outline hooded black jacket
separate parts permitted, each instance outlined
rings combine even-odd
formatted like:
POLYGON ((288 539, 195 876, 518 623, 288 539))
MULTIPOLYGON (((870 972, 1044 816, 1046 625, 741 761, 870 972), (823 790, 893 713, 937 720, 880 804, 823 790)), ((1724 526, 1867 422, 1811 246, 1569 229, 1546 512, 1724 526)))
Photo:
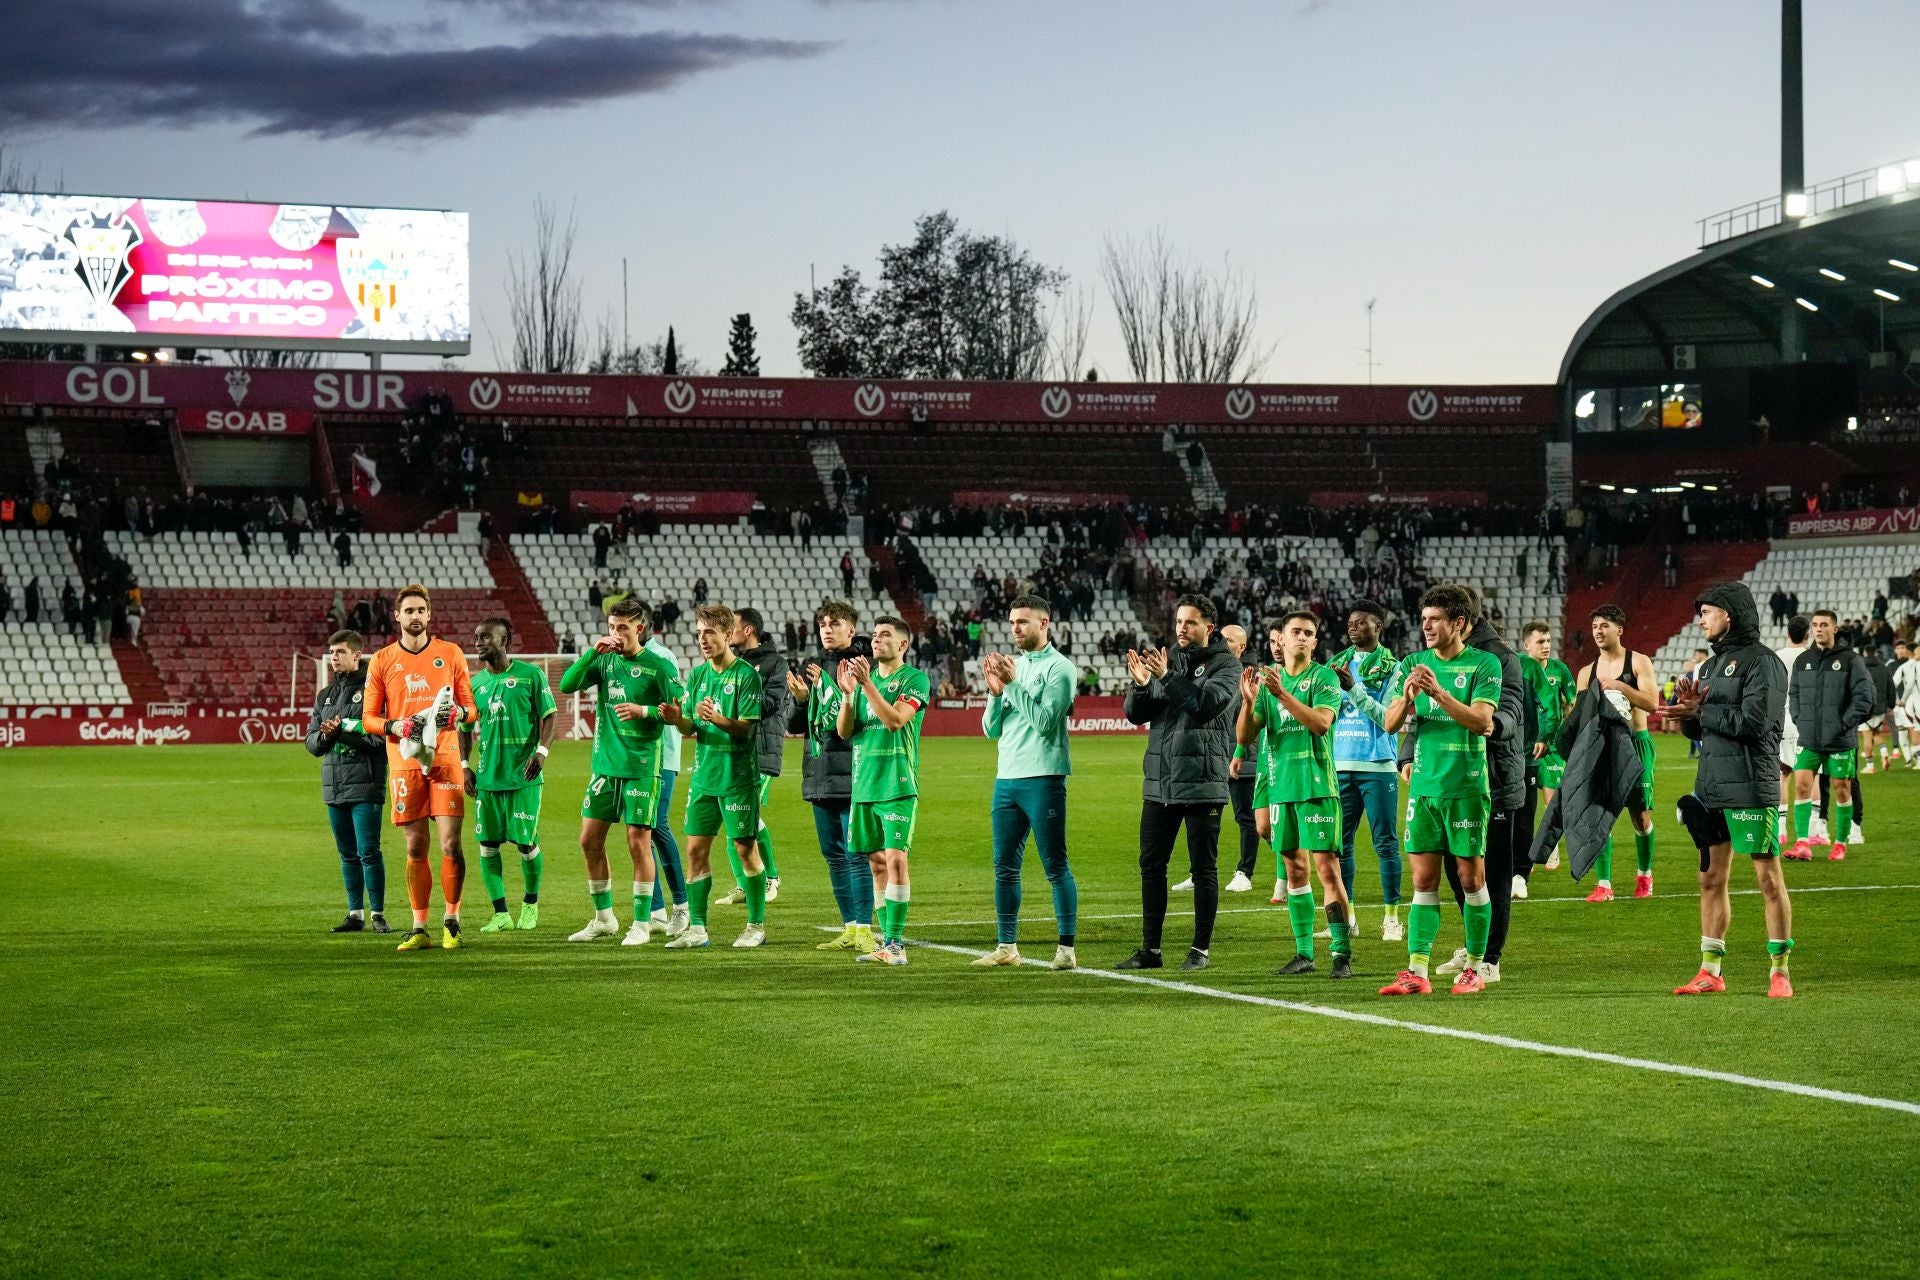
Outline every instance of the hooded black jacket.
POLYGON ((366 671, 365 666, 337 675, 317 694, 305 736, 306 750, 322 760, 322 801, 327 804, 385 803, 387 772, 385 737, 341 730, 330 744, 320 729, 328 719, 356 720, 361 717, 366 671))
POLYGON ((806 701, 790 698, 789 731, 802 736, 802 799, 813 804, 847 805, 851 800, 852 744, 838 735, 835 725, 839 689, 832 684, 838 661, 857 655, 855 650, 849 649, 832 653, 818 652, 808 657, 800 670, 804 679, 805 663, 817 664, 823 673, 806 701))
POLYGON ((1495 812, 1519 809, 1525 802, 1529 750, 1537 729, 1537 711, 1526 687, 1524 671, 1517 656, 1484 617, 1476 622, 1464 643, 1498 658, 1502 672, 1500 699, 1495 711, 1493 731, 1487 745, 1488 769, 1491 807, 1495 812))
POLYGON ((1175 648, 1170 652, 1167 676, 1152 678, 1145 686, 1129 682, 1124 711, 1130 723, 1151 725, 1143 763, 1143 799, 1167 805, 1224 804, 1229 801, 1228 766, 1234 746, 1233 720, 1238 709, 1238 685, 1243 667, 1217 631, 1205 648, 1191 651, 1175 648))
POLYGON ((1843 646, 1825 650, 1810 645, 1795 661, 1790 690, 1789 707, 1801 748, 1824 755, 1840 753, 1856 747, 1856 729, 1873 715, 1876 695, 1867 666, 1857 651, 1843 646))
POLYGON ((756 729, 756 744, 760 772, 763 777, 778 777, 782 769, 784 742, 793 698, 785 682, 790 665, 777 647, 763 639, 754 649, 739 651, 738 656, 748 661, 759 674, 762 684, 762 715, 756 729))
POLYGON ((1778 754, 1787 677, 1783 664, 1760 639, 1757 607, 1747 586, 1734 582, 1712 585, 1694 601, 1726 609, 1731 619, 1728 631, 1712 645, 1713 656, 1705 665, 1700 679, 1704 693, 1697 719, 1681 719, 1682 732, 1701 743, 1694 793, 1708 809, 1773 808, 1778 804, 1780 789, 1778 754))
POLYGON ((1529 856, 1536 865, 1547 862, 1564 833, 1573 878, 1578 882, 1598 859, 1622 810, 1640 794, 1643 768, 1630 721, 1603 697, 1586 700, 1571 739, 1562 737, 1566 761, 1562 783, 1542 817, 1529 856))

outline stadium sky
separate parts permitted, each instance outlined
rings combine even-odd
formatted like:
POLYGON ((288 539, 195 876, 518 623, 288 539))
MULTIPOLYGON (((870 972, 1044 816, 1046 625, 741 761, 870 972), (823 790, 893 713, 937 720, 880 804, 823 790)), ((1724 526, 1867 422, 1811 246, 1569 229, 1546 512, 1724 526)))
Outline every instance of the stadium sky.
MULTIPOLYGON (((1377 297, 1375 377, 1382 382, 1551 381, 1571 331, 1609 292, 1695 248, 1697 218, 1773 192, 1778 180, 1777 5, 1768 0, 1610 0, 1605 6, 1516 0, 1193 0, 358 0, 61 0, 15 7, 0 45, 0 143, 68 191, 445 207, 473 213, 475 367, 493 367, 506 339, 505 255, 528 242, 536 193, 576 207, 588 314, 619 316, 621 258, 630 264, 630 329, 636 341, 675 325, 683 349, 716 367, 732 312, 754 314, 765 374, 799 374, 789 313, 795 292, 853 262, 871 278, 877 247, 906 237, 916 214, 945 207, 972 229, 1009 234, 1098 294, 1091 358, 1108 378, 1128 375, 1097 269, 1101 238, 1164 228, 1172 241, 1215 266, 1227 255, 1257 283, 1269 381, 1364 382, 1365 301, 1377 297)), ((1807 178, 1812 182, 1920 153, 1911 0, 1810 0, 1806 7, 1807 178)))

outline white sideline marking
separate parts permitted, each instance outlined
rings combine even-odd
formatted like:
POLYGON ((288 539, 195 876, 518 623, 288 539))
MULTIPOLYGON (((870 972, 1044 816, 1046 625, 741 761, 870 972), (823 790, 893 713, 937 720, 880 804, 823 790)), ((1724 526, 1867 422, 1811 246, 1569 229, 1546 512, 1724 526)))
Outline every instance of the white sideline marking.
MULTIPOLYGON (((1420 1023, 1344 1009, 1237 992, 1173 980, 1154 978, 1131 972, 1078 968, 1075 974, 1346 1021, 1475 1042, 1500 1047, 1743 1086, 1829 1101, 1900 1112, 1920 1116, 1920 1103, 1868 1095, 1541 1042, 1458 1028, 1420 1023)), ((952 945, 907 940, 907 946, 976 958, 990 953, 952 945)), ((1022 957, 1022 966, 1049 967, 1043 960, 1022 957)))
MULTIPOLYGON (((1893 885, 1840 885, 1789 887, 1790 896, 1815 893, 1920 890, 1920 884, 1897 884, 1893 885)), ((955 921, 915 921, 915 928, 980 927, 996 925, 996 919, 955 921)), ((1274 912, 1285 915, 1284 905, 1269 904, 1258 907, 1218 909, 1217 915, 1274 912)), ((1140 919, 1142 912, 1077 915, 1079 920, 1117 920, 1140 919)), ((1532 903, 1586 903, 1584 895, 1558 897, 1530 897, 1521 901, 1532 903)), ((1698 901, 1698 892, 1688 893, 1658 893, 1645 900, 1680 899, 1698 901)), ((1758 896, 1761 891, 1755 889, 1729 890, 1729 896, 1758 896)), ((1168 918, 1191 917, 1196 912, 1189 910, 1167 912, 1168 918)), ((1370 913, 1382 910, 1380 903, 1369 903, 1359 907, 1370 913)), ((1616 901, 1632 901, 1628 895, 1621 895, 1616 901)))

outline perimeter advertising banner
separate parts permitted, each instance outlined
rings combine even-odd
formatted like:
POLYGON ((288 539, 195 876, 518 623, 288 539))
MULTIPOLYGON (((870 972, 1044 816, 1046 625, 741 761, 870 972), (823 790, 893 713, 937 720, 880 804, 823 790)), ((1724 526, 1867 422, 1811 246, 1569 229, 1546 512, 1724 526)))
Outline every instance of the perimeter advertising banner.
POLYGON ((460 415, 569 417, 666 421, 832 421, 844 428, 897 429, 919 417, 930 423, 1136 423, 1141 430, 1161 430, 1168 424, 1216 424, 1225 429, 1370 425, 1416 433, 1465 427, 1529 438, 1556 417, 1552 386, 1428 387, 1306 387, 1181 384, 894 382, 823 379, 684 378, 422 371, 252 370, 180 365, 158 366, 0 363, 0 403, 124 408, 140 411, 202 407, 298 409, 317 413, 398 415, 430 393, 444 393, 460 415))
POLYGON ((1786 536, 1790 538, 1807 538, 1920 533, 1920 507, 1904 507, 1848 511, 1824 514, 1816 513, 1790 516, 1787 523, 1786 536))
POLYGON ((442 211, 35 194, 0 193, 0 340, 56 342, 151 341, 156 345, 247 346, 465 354, 470 348, 467 214, 442 211))

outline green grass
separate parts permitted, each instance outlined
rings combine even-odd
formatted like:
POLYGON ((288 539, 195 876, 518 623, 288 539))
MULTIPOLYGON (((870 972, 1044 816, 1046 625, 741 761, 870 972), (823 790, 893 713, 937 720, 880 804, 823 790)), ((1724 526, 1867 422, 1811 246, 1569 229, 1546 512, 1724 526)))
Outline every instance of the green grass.
MULTIPOLYGON (((1079 1275, 1333 1274, 1910 1275, 1920 1117, 1043 970, 975 972, 961 956, 916 950, 908 969, 877 971, 811 949, 834 914, 795 779, 781 782, 772 815, 785 881, 765 951, 676 953, 564 942, 587 910, 573 838, 586 748, 563 744, 549 773, 545 920, 538 933, 478 937, 458 954, 395 955, 390 938, 326 935, 341 908, 312 762, 295 748, 82 749, 0 753, 0 792, 13 799, 0 850, 11 907, 0 941, 0 1275, 304 1274, 1079 1275)), ((1764 927, 1756 897, 1736 897, 1726 998, 1680 1002, 1666 993, 1697 966, 1692 854, 1665 811, 1655 900, 1586 906, 1563 874, 1536 876, 1536 900, 1518 906, 1502 984, 1478 1000, 1383 1001, 1372 993, 1403 958, 1378 938, 1377 883, 1362 851, 1360 981, 1273 977, 1289 950, 1284 912, 1257 894, 1230 897, 1205 986, 1920 1102, 1913 889, 1797 895, 1796 1001, 1765 1001, 1764 927)), ((973 947, 991 945, 990 915, 987 743, 930 740, 909 936, 973 947)), ((1138 740, 1078 740, 1070 829, 1084 918, 1137 911, 1138 740)), ((1869 777, 1872 841, 1845 864, 1789 864, 1791 885, 1920 885, 1918 775, 1869 777)), ((1082 964, 1110 967, 1137 941, 1137 920, 1091 918, 1081 930, 1082 964)), ((1050 954, 1047 888, 1031 858, 1024 941, 1050 954)), ((1677 740, 1661 741, 1663 802, 1691 778, 1677 740)), ((388 841, 391 911, 406 919, 398 841, 388 841)), ((471 843, 468 922, 486 917, 471 843)), ((714 932, 729 941, 741 909, 722 908, 714 932)), ((1460 938, 1449 902, 1440 949, 1460 938)))

